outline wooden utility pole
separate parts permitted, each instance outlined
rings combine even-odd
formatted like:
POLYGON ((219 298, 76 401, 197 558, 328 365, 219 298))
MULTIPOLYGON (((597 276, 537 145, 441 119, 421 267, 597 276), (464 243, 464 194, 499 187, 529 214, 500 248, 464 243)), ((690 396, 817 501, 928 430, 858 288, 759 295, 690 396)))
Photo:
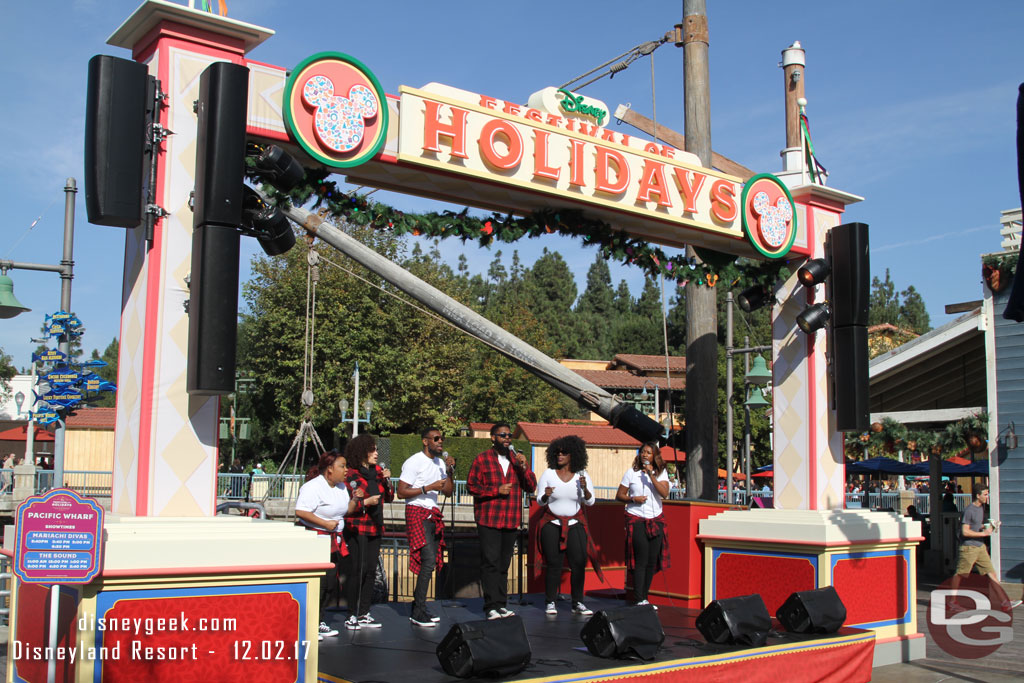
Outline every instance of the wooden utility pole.
MULTIPOLYGON (((687 463, 686 470, 686 497, 717 501, 717 337, 715 289, 692 281, 686 287, 686 326, 687 330, 685 415, 687 463)), ((711 146, 708 51, 709 39, 705 0, 683 0, 683 24, 677 34, 677 45, 681 43, 684 50, 684 122, 685 150, 698 156, 703 166, 711 167, 711 146)), ((697 258, 693 248, 688 247, 688 256, 697 258)))

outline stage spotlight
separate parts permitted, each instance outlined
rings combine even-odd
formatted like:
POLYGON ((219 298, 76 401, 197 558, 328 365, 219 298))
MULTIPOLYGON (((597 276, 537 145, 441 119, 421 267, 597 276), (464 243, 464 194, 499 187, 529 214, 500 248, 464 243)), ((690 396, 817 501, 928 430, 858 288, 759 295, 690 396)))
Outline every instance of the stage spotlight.
POLYGON ((302 180, 305 174, 304 167, 288 153, 276 145, 263 146, 254 145, 256 152, 253 156, 255 167, 264 177, 269 182, 281 192, 287 192, 302 180))
POLYGON ((832 270, 826 259, 814 259, 809 261, 798 270, 798 280, 806 287, 813 287, 824 282, 832 270))
POLYGON ((746 289, 738 295, 737 302, 740 308, 744 311, 749 313, 757 310, 770 300, 769 294, 765 287, 760 285, 756 285, 746 289))
POLYGON ((763 600, 759 594, 715 600, 707 606, 696 619, 696 626, 708 643, 727 644, 739 644, 755 647, 764 646, 771 627, 771 619, 763 600))
POLYGON ((532 654, 521 617, 513 616, 501 619, 466 622, 453 625, 448 633, 436 648, 436 654, 442 667, 447 674, 462 678, 481 676, 508 676, 516 674, 530 663, 532 654))
POLYGON ((245 186, 243 221, 251 230, 268 256, 274 256, 282 254, 290 250, 296 241, 295 235, 288 220, 276 207, 265 203, 259 195, 249 187, 245 186))
POLYGON ((589 619, 580 633, 582 641, 594 656, 609 658, 638 657, 645 660, 653 659, 664 640, 665 635, 654 608, 648 604, 641 606, 631 606, 599 611, 589 619))
POLYGON ((824 327, 828 323, 830 316, 830 311, 826 304, 822 303, 818 303, 807 308, 796 316, 796 322, 801 331, 809 335, 824 327))
POLYGON ((776 616, 788 632, 809 633, 828 634, 836 632, 846 620, 847 611, 833 586, 828 586, 820 589, 794 592, 778 610, 776 616))

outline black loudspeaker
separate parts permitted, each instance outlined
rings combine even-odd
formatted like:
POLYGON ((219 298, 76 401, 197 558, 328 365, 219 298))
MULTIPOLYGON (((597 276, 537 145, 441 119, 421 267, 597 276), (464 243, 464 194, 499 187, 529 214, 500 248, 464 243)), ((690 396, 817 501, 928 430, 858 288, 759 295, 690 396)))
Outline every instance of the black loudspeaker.
POLYGON ((146 65, 124 59, 105 55, 97 55, 89 60, 85 121, 85 197, 88 220, 93 224, 131 228, 138 226, 142 220, 143 210, 144 155, 146 143, 146 101, 149 78, 146 65))
POLYGON ((200 78, 200 89, 197 107, 197 132, 194 225, 213 224, 237 227, 242 223, 243 193, 243 180, 245 168, 246 132, 249 68, 226 62, 217 62, 207 67, 200 78))
POLYGON ((830 231, 828 237, 828 245, 831 267, 829 282, 831 290, 829 302, 833 327, 842 327, 854 325, 864 326, 868 324, 870 288, 869 241, 868 225, 861 223, 849 223, 837 226, 830 231))
POLYGON ((236 357, 240 234, 238 229, 215 225, 203 225, 194 229, 192 242, 187 373, 187 392, 196 395, 215 395, 231 393, 234 389, 236 357))
POLYGON ((779 609, 776 615, 787 631, 797 633, 811 633, 826 634, 836 632, 845 622, 847 614, 846 609, 834 588, 828 586, 814 590, 794 592, 779 609))
POLYGON ((532 654, 521 617, 513 616, 508 618, 467 622, 454 625, 435 650, 440 664, 447 674, 463 678, 474 676, 508 676, 519 672, 529 664, 532 654))
POLYGON ((652 605, 631 606, 599 611, 589 619, 579 635, 589 651, 595 656, 609 658, 617 658, 635 656, 645 660, 653 659, 665 638, 664 631, 652 605))
POLYGON ((835 391, 836 426, 838 431, 867 431, 870 422, 869 399, 869 360, 867 326, 850 326, 832 329, 830 341, 833 356, 832 369, 835 391))
POLYGON ((757 647, 764 646, 771 627, 771 619, 761 595, 750 595, 713 601, 700 614, 696 620, 696 626, 708 643, 727 644, 739 644, 757 647))

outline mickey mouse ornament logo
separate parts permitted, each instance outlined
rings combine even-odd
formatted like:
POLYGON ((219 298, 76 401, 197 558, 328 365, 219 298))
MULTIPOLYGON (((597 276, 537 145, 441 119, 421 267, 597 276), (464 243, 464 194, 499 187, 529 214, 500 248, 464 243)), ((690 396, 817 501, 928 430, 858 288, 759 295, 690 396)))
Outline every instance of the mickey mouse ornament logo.
POLYGON ((351 56, 335 52, 315 54, 302 62, 291 72, 286 84, 284 96, 285 119, 294 138, 314 159, 332 167, 347 168, 359 165, 375 156, 385 142, 388 120, 388 111, 384 93, 376 77, 360 62, 351 56))
POLYGON ((759 174, 752 177, 744 187, 741 200, 743 209, 743 226, 749 240, 760 253, 769 258, 781 258, 788 253, 794 242, 797 230, 797 223, 794 202, 788 190, 777 177, 770 174, 759 174))

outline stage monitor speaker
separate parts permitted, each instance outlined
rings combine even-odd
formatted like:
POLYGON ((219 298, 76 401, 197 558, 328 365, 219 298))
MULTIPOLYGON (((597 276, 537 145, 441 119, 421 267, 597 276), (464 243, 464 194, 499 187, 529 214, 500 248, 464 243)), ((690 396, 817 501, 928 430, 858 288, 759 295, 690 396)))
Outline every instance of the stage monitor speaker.
POLYGON ((141 224, 143 212, 144 154, 146 143, 146 101, 149 76, 146 65, 129 60, 106 55, 96 55, 89 60, 85 120, 85 194, 88 222, 99 225, 133 228, 141 224))
POLYGON ((579 635, 589 651, 595 656, 607 658, 620 658, 630 656, 635 656, 645 660, 653 659, 664 640, 665 635, 653 606, 649 605, 637 605, 599 611, 589 619, 579 635))
POLYGON ((827 634, 836 632, 846 620, 847 611, 833 586, 828 586, 820 589, 794 592, 779 609, 776 615, 787 631, 797 633, 810 633, 827 634))
POLYGON ((524 624, 519 616, 514 616, 502 619, 467 622, 454 625, 435 650, 440 664, 447 674, 462 678, 477 676, 508 676, 519 672, 530 663, 532 655, 524 624))
POLYGON ((712 601, 696 618, 696 627, 709 643, 726 644, 739 644, 757 647, 764 646, 771 627, 771 619, 764 602, 759 594, 749 595, 712 601))

